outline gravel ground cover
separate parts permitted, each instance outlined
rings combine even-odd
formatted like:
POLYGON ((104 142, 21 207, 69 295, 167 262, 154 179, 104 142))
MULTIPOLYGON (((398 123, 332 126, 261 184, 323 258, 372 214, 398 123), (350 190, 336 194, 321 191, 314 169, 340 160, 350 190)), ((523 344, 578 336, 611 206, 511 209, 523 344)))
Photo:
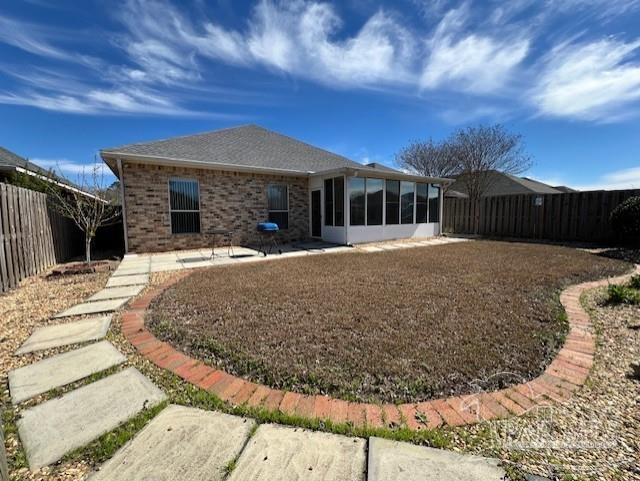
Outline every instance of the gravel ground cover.
POLYGON ((569 248, 547 245, 478 241, 451 245, 366 254, 337 254, 200 270, 169 289, 154 302, 147 322, 156 335, 186 352, 237 375, 278 388, 310 393, 324 393, 345 399, 372 402, 418 401, 473 391, 472 383, 482 379, 484 389, 500 388, 516 379, 529 379, 540 374, 561 343, 565 327, 557 294, 564 286, 629 271, 629 264, 569 248), (504 370, 514 374, 508 379, 491 376, 504 370))
POLYGON ((599 480, 607 481, 640 480, 640 382, 632 377, 630 363, 640 361, 640 306, 614 305, 605 304, 606 288, 586 292, 581 300, 589 312, 598 337, 594 366, 585 385, 565 404, 535 411, 524 417, 492 422, 465 428, 456 443, 466 450, 465 437, 483 432, 487 435, 484 442, 477 443, 470 449, 485 453, 493 448, 496 455, 525 471, 560 480, 599 480))
MULTIPOLYGON (((0 296, 0 364, 0 405, 5 426, 5 443, 9 459, 11 480, 29 480, 56 481, 81 479, 90 467, 82 461, 61 464, 32 473, 28 470, 13 423, 20 411, 11 407, 7 376, 9 371, 57 353, 66 351, 73 347, 46 350, 18 357, 12 354, 27 339, 34 329, 48 324, 65 322, 65 319, 49 320, 50 316, 83 300, 87 297, 103 288, 109 276, 109 272, 96 273, 46 279, 45 274, 29 278, 22 282, 20 287, 0 296)), ((35 404, 39 399, 37 398, 24 406, 35 404)))

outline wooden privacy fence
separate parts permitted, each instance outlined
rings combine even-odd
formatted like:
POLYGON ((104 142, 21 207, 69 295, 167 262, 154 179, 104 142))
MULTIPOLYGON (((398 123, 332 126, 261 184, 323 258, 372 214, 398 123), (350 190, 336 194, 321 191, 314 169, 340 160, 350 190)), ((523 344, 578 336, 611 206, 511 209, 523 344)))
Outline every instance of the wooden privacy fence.
POLYGON ((459 234, 476 234, 493 237, 505 237, 559 241, 607 242, 615 238, 610 222, 611 211, 629 197, 640 195, 640 189, 636 190, 602 191, 591 191, 556 194, 530 194, 486 197, 475 203, 468 199, 454 198, 445 198, 443 232, 459 234))
POLYGON ((47 207, 47 198, 45 194, 14 186, 0 183, 0 291, 4 292, 16 286, 22 279, 39 273, 58 262, 65 261, 81 252, 82 234, 73 222, 47 207))

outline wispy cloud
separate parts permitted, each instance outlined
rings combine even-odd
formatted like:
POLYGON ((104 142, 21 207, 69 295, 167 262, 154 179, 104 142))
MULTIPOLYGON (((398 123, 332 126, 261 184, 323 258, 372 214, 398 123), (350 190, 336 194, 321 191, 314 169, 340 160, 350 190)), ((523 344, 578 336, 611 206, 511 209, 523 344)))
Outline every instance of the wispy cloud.
POLYGON ((468 5, 447 12, 429 41, 429 57, 421 78, 421 86, 428 89, 443 88, 480 93, 494 93, 509 81, 514 70, 525 58, 529 49, 529 39, 525 37, 506 35, 499 38, 470 32, 464 27, 470 11, 468 5))
POLYGON ((640 61, 638 57, 640 39, 622 40, 582 31, 545 31, 558 15, 613 19, 640 9, 640 0, 580 0, 554 1, 516 0, 506 3, 493 0, 487 4, 458 0, 414 1, 424 20, 418 26, 395 8, 378 8, 356 24, 347 24, 339 6, 316 0, 257 0, 244 22, 231 28, 215 16, 215 10, 203 5, 197 15, 172 0, 123 0, 113 17, 119 27, 94 40, 98 46, 88 55, 81 42, 69 43, 74 34, 0 15, 0 42, 48 60, 18 67, 0 62, 0 69, 16 81, 0 93, 0 102, 80 114, 169 115, 226 117, 210 109, 218 103, 255 103, 255 91, 243 96, 245 78, 262 78, 289 88, 289 79, 303 79, 335 89, 373 89, 438 105, 440 118, 453 123, 469 122, 480 118, 503 118, 510 114, 534 111, 542 115, 601 122, 621 120, 640 112, 640 61), (269 76, 234 76, 234 81, 218 74, 231 68, 273 73, 269 76), (102 59, 94 53, 110 49, 102 59), (201 96, 207 90, 220 95, 201 96))
POLYGON ((578 44, 572 43, 564 44, 555 48, 546 56, 541 74, 532 94, 532 99, 540 113, 546 115, 589 120, 612 121, 637 113, 637 105, 633 104, 640 99, 640 60, 633 60, 633 55, 640 47, 640 40, 628 43, 612 39, 607 39, 594 42, 578 44))

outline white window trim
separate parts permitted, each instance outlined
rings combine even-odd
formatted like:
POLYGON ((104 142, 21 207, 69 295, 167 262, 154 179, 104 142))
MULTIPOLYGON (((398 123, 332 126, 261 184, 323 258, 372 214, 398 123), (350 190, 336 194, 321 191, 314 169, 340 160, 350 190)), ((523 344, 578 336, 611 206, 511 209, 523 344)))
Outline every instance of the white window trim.
POLYGON ((168 201, 169 209, 169 213, 170 235, 198 235, 202 233, 202 217, 203 216, 199 215, 199 219, 198 232, 180 233, 174 233, 172 223, 172 213, 176 213, 183 212, 192 213, 196 212, 200 214, 201 210, 201 195, 199 183, 198 179, 194 178, 170 177, 167 182, 168 201), (198 210, 190 210, 172 209, 171 204, 171 189, 170 187, 171 181, 194 182, 196 183, 198 190, 198 210))
POLYGON ((290 217, 289 212, 290 214, 290 191, 289 184, 283 183, 269 183, 267 186, 267 190, 266 194, 267 198, 267 213, 268 217, 271 212, 278 213, 286 212, 288 214, 287 225, 287 229, 290 229, 289 223, 290 217), (269 208, 269 193, 268 195, 269 188, 275 186, 284 186, 287 191, 287 210, 278 210, 269 208))

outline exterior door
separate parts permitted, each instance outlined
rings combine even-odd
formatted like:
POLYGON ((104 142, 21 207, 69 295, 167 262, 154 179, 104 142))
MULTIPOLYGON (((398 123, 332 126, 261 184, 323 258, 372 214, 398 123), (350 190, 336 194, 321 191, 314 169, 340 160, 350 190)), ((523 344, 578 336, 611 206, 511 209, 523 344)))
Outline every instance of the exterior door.
POLYGON ((313 190, 311 194, 311 237, 321 237, 321 190, 313 190))

